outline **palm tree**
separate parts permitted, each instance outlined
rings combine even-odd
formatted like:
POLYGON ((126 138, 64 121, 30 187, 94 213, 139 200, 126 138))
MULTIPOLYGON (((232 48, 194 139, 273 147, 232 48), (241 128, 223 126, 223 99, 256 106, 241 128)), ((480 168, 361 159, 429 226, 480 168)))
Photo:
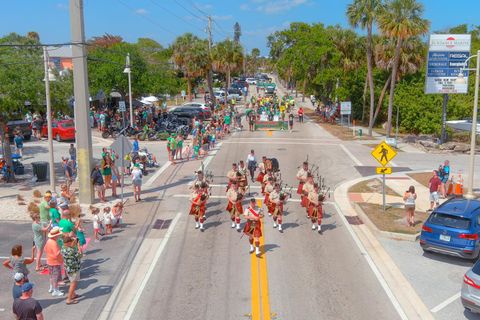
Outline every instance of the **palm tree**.
MULTIPOLYGON (((425 45, 419 37, 412 37, 403 42, 401 53, 397 70, 397 74, 396 81, 398 82, 404 75, 417 73, 425 61, 424 57, 426 48, 425 45)), ((391 70, 393 64, 395 48, 396 46, 395 39, 389 39, 385 38, 375 45, 375 61, 377 67, 383 70, 391 70)), ((390 73, 384 85, 378 100, 374 115, 374 124, 376 120, 382 105, 386 92, 390 85, 392 77, 392 74, 390 73)))
POLYGON ((208 44, 206 40, 202 40, 196 36, 190 33, 186 33, 176 39, 172 45, 173 51, 173 55, 172 57, 177 68, 181 70, 187 82, 187 95, 189 100, 191 101, 192 84, 192 80, 196 78, 196 77, 205 76, 208 71, 209 65, 208 44))
POLYGON ((368 133, 371 137, 372 134, 375 97, 374 93, 372 51, 372 31, 374 22, 377 20, 378 13, 382 5, 382 0, 354 0, 354 2, 347 7, 347 15, 350 23, 354 28, 359 26, 363 29, 367 29, 367 48, 366 52, 367 58, 367 74, 370 91, 370 113, 368 133))
POLYGON ((392 125, 392 116, 394 97, 394 93, 397 76, 398 67, 400 59, 402 46, 403 42, 414 36, 425 34, 429 28, 429 21, 421 17, 423 10, 423 5, 419 4, 416 0, 390 0, 379 15, 378 24, 380 29, 386 37, 395 39, 396 43, 392 67, 388 109, 387 120, 387 136, 390 136, 392 125))
POLYGON ((217 71, 226 74, 227 88, 231 87, 230 86, 231 80, 231 73, 234 72, 239 71, 243 63, 244 56, 242 47, 238 44, 231 40, 227 39, 227 40, 220 42, 216 44, 212 53, 212 62, 213 68, 217 71))

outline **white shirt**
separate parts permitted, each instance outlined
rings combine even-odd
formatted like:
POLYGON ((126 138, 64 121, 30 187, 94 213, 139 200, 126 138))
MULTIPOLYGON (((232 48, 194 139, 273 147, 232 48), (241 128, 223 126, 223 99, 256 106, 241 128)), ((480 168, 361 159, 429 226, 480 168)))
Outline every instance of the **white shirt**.
POLYGON ((248 154, 246 162, 248 167, 248 163, 252 161, 256 161, 255 156, 250 153, 251 154, 248 154))
POLYGON ((106 225, 110 225, 112 222, 112 217, 111 212, 107 213, 104 213, 104 222, 106 225))
POLYGON ((142 172, 141 170, 137 168, 137 169, 132 170, 131 176, 132 174, 132 180, 141 180, 142 178, 142 172))
POLYGON ((95 229, 99 229, 100 217, 99 218, 98 214, 94 214, 96 215, 93 215, 93 228, 95 229))

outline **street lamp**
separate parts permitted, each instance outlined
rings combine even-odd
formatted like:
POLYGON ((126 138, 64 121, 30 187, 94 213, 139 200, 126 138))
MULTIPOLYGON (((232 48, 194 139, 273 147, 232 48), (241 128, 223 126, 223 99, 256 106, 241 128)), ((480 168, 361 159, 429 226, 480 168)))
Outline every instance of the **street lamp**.
POLYGON ((47 118, 48 144, 49 156, 50 185, 51 192, 55 192, 55 178, 54 159, 53 148, 52 125, 52 115, 50 97, 50 81, 54 81, 57 79, 49 66, 49 59, 47 49, 45 45, 43 48, 44 57, 44 61, 45 79, 44 77, 45 84, 46 102, 47 112, 46 110, 47 118))
POLYGON ((130 125, 133 129, 134 125, 133 108, 132 98, 131 81, 131 72, 130 57, 129 52, 126 57, 126 66, 123 72, 124 73, 128 74, 129 97, 130 113, 130 125))
POLYGON ((462 84, 466 83, 463 72, 465 70, 470 70, 476 72, 475 79, 475 85, 474 104, 472 117, 471 134, 470 154, 469 163, 469 173, 467 183, 468 193, 464 196, 469 199, 473 199, 475 197, 473 192, 474 176, 475 151, 476 147, 477 121, 479 86, 480 62, 480 50, 478 50, 476 55, 472 55, 465 61, 464 66, 460 71, 455 83, 462 84), (468 61, 475 57, 477 58, 476 69, 467 69, 468 61))

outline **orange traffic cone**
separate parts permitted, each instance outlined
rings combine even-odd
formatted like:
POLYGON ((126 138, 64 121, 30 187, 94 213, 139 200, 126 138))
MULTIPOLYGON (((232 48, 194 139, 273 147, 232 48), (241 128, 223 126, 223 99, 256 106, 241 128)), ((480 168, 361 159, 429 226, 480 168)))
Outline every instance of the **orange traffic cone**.
POLYGON ((461 173, 462 172, 459 172, 457 182, 456 180, 454 191, 455 196, 463 196, 463 179, 461 173))

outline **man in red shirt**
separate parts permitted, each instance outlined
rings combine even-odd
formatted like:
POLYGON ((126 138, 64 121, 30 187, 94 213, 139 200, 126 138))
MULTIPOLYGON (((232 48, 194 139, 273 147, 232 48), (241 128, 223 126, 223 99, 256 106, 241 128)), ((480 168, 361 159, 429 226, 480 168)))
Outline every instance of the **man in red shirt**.
POLYGON ((303 121, 304 111, 302 107, 300 107, 298 111, 299 122, 302 123, 303 123, 303 121))
POLYGON ((430 200, 430 209, 427 211, 431 211, 439 205, 439 198, 438 191, 441 184, 441 181, 436 170, 435 171, 434 169, 432 178, 429 180, 430 200))

